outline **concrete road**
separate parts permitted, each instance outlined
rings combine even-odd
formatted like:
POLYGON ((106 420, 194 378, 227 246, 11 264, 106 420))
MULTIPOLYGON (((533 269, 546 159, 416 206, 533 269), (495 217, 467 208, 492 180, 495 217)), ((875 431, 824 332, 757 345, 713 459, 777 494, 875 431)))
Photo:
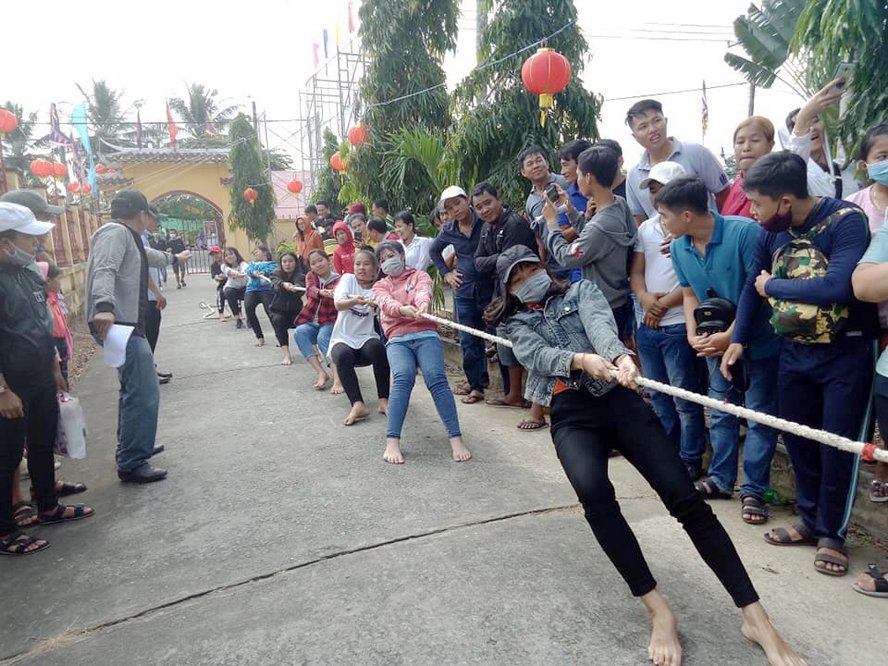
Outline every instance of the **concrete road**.
MULTIPOLYGON (((311 390, 312 374, 303 362, 282 368, 269 324, 262 318, 270 345, 258 350, 249 331, 236 331, 232 322, 203 321, 197 302, 212 299, 212 286, 195 275, 183 291, 170 290, 158 352, 159 367, 176 373, 172 383, 163 387, 159 440, 167 449, 155 462, 169 469, 169 480, 144 487, 123 486, 116 480, 113 453, 116 422, 117 376, 96 358, 78 388, 90 427, 89 458, 63 467, 62 478, 86 481, 90 492, 75 499, 93 504, 98 515, 80 523, 39 529, 53 546, 43 554, 0 562, 4 603, 0 613, 0 664, 66 665, 79 664, 595 664, 623 666, 646 664, 647 618, 593 539, 553 453, 548 430, 528 434, 515 429, 520 411, 459 404, 463 432, 476 458, 465 465, 450 462, 445 434, 423 385, 416 387, 404 436, 407 465, 393 468, 381 460, 385 421, 379 415, 348 429, 341 425, 348 401, 311 390)), ((851 578, 829 578, 813 571, 813 550, 770 548, 761 538, 764 528, 742 524, 737 501, 714 506, 730 531, 778 628, 814 664, 873 666, 888 663, 888 601, 865 598, 850 589, 851 578)), ((623 459, 615 459, 610 472, 622 506, 679 618, 687 664, 763 665, 762 654, 739 635, 740 615, 680 529, 636 472, 623 459)), ((852 542, 854 571, 886 554, 852 542)), ((360 371, 368 398, 374 394, 369 370, 360 371)))

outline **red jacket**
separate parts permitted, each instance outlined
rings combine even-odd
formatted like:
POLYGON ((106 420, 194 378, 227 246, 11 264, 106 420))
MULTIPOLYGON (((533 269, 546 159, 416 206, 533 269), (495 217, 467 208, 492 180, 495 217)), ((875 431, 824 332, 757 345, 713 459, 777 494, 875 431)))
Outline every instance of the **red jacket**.
POLYGON ((407 319, 400 314, 400 307, 406 305, 418 307, 424 304, 431 305, 432 299, 432 280, 426 272, 407 269, 398 277, 388 276, 376 282, 372 288, 379 307, 381 325, 386 336, 391 340, 400 336, 430 330, 438 330, 435 323, 425 319, 407 319))
MULTIPOLYGON (((319 276, 311 270, 305 275, 306 295, 306 303, 294 322, 295 326, 313 322, 317 313, 317 323, 321 326, 334 323, 337 317, 337 311, 335 307, 333 298, 321 296, 319 292, 321 290, 319 276)), ((333 290, 340 279, 338 275, 322 288, 333 290)))
POLYGON ((334 250, 333 257, 334 270, 341 275, 348 273, 354 273, 354 260, 355 250, 354 239, 351 231, 344 221, 339 220, 335 223, 332 230, 332 234, 334 239, 340 230, 345 232, 348 239, 346 245, 337 244, 334 250))

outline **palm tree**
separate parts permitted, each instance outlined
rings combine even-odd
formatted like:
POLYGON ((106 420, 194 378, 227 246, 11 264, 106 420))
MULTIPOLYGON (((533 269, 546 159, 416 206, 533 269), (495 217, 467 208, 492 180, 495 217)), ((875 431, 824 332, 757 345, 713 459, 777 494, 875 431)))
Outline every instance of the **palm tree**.
POLYGON ((9 134, 3 134, 3 142, 4 162, 7 168, 16 168, 22 173, 22 181, 25 186, 33 186, 39 184, 39 180, 29 170, 30 162, 38 156, 30 151, 35 148, 45 147, 45 141, 41 139, 34 141, 33 135, 38 115, 36 111, 26 114, 21 105, 8 101, 3 105, 6 110, 14 114, 18 119, 18 128, 9 134))
POLYGON ((187 104, 183 98, 173 98, 169 100, 170 108, 177 113, 182 120, 183 127, 196 139, 206 139, 224 131, 231 119, 237 111, 237 105, 231 105, 220 108, 220 104, 217 100, 218 90, 208 88, 200 83, 186 84, 188 96, 187 104))
POLYGON ((433 210, 437 202, 438 193, 456 180, 456 166, 448 154, 442 133, 417 125, 409 128, 405 127, 387 137, 389 149, 383 154, 381 177, 385 190, 398 193, 398 204, 424 215, 433 210))
POLYGON ((92 94, 87 93, 80 84, 76 84, 86 101, 88 109, 88 118, 92 127, 93 133, 91 140, 93 148, 100 155, 108 149, 102 141, 113 143, 120 140, 122 136, 131 130, 124 118, 121 102, 123 91, 114 89, 103 80, 93 80, 92 94))

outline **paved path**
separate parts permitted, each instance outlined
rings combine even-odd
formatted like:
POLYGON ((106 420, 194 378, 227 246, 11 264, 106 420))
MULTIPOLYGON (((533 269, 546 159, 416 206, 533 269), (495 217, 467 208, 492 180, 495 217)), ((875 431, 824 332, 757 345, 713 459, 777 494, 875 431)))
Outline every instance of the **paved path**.
MULTIPOLYGON (((91 490, 82 498, 96 507, 98 516, 78 524, 42 528, 53 545, 45 554, 0 562, 4 603, 0 612, 0 662, 47 666, 81 664, 600 664, 627 666, 646 663, 647 618, 595 543, 553 453, 548 432, 522 433, 514 429, 520 413, 478 405, 458 407, 474 461, 460 465, 450 462, 445 435, 423 386, 416 387, 404 439, 407 465, 395 468, 381 461, 384 421, 378 416, 349 429, 340 425, 347 401, 310 390, 312 374, 303 362, 284 369, 265 320, 270 346, 256 350, 249 332, 235 330, 233 324, 202 320, 197 302, 212 299, 211 286, 195 275, 184 291, 171 290, 158 351, 159 366, 175 372, 173 383, 163 387, 159 440, 168 450, 156 460, 171 472, 168 481, 144 487, 121 486, 114 475, 113 446, 116 423, 116 375, 95 359, 78 388, 90 427, 90 458, 63 466, 63 477, 86 481, 91 490)), ((813 571, 811 550, 769 548, 761 539, 762 529, 742 524, 736 502, 716 504, 779 628, 815 664, 885 665, 888 603, 854 594, 847 579, 828 578, 813 571)), ((739 636, 739 613, 648 487, 623 459, 612 462, 612 476, 622 505, 679 617, 687 664, 747 665, 764 663, 760 653, 739 636)), ((878 554, 861 546, 852 552, 855 570, 878 554)), ((361 375, 370 395, 372 378, 366 368, 361 375)))

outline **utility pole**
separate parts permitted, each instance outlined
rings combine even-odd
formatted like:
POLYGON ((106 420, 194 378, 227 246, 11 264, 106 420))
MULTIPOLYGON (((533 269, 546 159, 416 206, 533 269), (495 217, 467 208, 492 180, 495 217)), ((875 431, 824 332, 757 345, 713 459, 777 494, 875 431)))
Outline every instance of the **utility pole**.
POLYGON ((753 116, 755 112, 754 110, 755 104, 755 97, 756 87, 754 82, 750 81, 749 86, 748 112, 748 116, 753 116))
POLYGON ((255 133, 256 131, 257 141, 259 138, 259 131, 258 122, 257 107, 254 99, 252 102, 252 114, 254 127, 255 133))
MULTIPOLYGON (((481 58, 482 36, 488 25, 488 17, 487 12, 482 10, 481 0, 476 0, 476 66, 481 64, 481 58)), ((486 95, 486 89, 476 97, 476 104, 481 105, 486 95)))

